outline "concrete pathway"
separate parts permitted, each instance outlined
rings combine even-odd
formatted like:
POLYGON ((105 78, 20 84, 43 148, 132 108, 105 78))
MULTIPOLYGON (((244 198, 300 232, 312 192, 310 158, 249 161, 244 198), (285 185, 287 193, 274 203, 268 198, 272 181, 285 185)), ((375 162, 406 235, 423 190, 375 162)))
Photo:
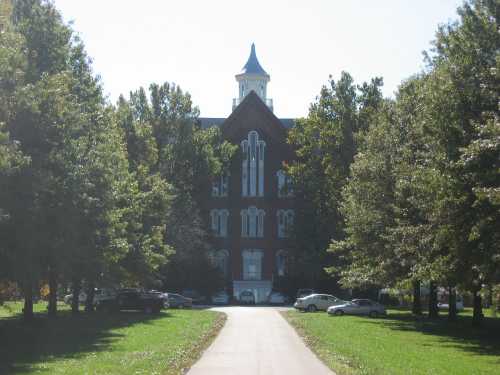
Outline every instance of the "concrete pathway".
POLYGON ((213 309, 228 314, 228 320, 218 336, 196 364, 189 370, 188 375, 303 375, 334 375, 306 346, 294 330, 280 314, 279 310, 287 310, 282 308, 264 307, 244 307, 230 306, 213 309))

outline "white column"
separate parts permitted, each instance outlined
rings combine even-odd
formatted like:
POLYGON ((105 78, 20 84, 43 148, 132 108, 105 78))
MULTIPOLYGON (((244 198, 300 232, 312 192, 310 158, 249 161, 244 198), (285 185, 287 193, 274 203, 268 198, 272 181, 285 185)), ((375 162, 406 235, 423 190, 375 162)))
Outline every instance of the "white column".
POLYGON ((240 214, 241 216, 241 236, 244 237, 248 237, 248 217, 247 210, 241 210, 240 214))
POLYGON ((258 224, 257 233, 257 237, 262 238, 264 237, 264 222, 265 214, 264 210, 259 210, 258 213, 258 224))
POLYGON ((265 151, 265 147, 266 145, 264 141, 259 141, 259 148, 258 146, 259 152, 259 192, 258 196, 263 197, 264 195, 264 165, 265 157, 264 159, 265 151))

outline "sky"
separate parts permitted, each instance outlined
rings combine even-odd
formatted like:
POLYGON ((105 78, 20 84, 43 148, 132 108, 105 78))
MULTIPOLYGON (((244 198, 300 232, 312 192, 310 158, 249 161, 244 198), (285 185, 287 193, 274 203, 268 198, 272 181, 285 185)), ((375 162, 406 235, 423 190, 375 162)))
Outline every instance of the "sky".
POLYGON ((380 75, 384 80, 383 95, 392 97, 400 82, 423 69, 423 51, 430 49, 438 26, 458 19, 456 10, 463 0, 210 0, 105 0, 54 0, 55 5, 84 42, 95 72, 101 76, 105 92, 113 103, 121 93, 126 95, 141 86, 147 87, 152 83, 174 82, 190 94, 202 117, 226 117, 231 113, 232 98, 237 96, 237 84, 234 77, 241 69, 249 56, 251 43, 255 43, 258 60, 271 77, 268 87, 268 97, 274 99, 274 111, 277 116, 294 118, 306 116, 310 105, 331 76, 336 81, 343 70, 349 72, 358 84, 380 75))

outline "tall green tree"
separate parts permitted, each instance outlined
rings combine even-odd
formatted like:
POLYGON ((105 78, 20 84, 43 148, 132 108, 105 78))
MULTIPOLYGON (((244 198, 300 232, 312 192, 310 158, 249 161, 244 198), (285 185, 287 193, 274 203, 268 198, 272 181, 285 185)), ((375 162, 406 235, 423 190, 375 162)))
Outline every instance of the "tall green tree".
POLYGON ((349 170, 357 150, 357 141, 369 126, 370 119, 383 99, 380 90, 382 79, 375 79, 358 87, 354 83, 353 78, 347 73, 343 72, 340 79, 336 82, 331 79, 328 87, 324 86, 317 101, 311 106, 308 117, 297 121, 296 125, 289 133, 289 141, 296 151, 297 159, 289 166, 288 171, 294 182, 294 191, 300 204, 296 211, 293 256, 295 268, 303 273, 300 277, 313 286, 317 287, 321 281, 326 279, 323 267, 332 264, 333 259, 325 251, 332 239, 341 240, 344 236, 344 225, 342 213, 340 212, 341 192, 347 181, 349 170))

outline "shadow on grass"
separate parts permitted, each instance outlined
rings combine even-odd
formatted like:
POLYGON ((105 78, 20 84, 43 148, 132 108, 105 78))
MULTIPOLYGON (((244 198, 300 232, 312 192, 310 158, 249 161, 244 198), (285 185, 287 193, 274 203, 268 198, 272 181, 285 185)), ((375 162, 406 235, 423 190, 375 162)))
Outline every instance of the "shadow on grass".
MULTIPOLYGON (((472 327, 472 318, 469 316, 459 316, 455 322, 449 322, 446 318, 442 316, 438 319, 431 320, 426 317, 416 317, 404 311, 389 314, 385 319, 363 320, 362 324, 370 324, 379 325, 393 330, 419 332, 426 335, 436 336, 440 346, 447 346, 475 354, 480 355, 498 356, 498 362, 500 365, 500 319, 485 317, 481 327, 472 327)), ((434 346, 431 344, 421 344, 425 346, 434 346)))
POLYGON ((73 359, 81 357, 88 353, 108 350, 110 344, 124 336, 111 331, 112 330, 131 326, 138 323, 146 324, 163 317, 171 316, 165 312, 150 315, 138 312, 100 313, 84 313, 74 316, 68 311, 62 311, 56 319, 50 319, 44 314, 38 314, 34 322, 24 322, 19 316, 8 318, 0 319, 0 374, 14 373, 18 374, 29 373, 33 371, 31 365, 63 358, 69 358, 73 359))

